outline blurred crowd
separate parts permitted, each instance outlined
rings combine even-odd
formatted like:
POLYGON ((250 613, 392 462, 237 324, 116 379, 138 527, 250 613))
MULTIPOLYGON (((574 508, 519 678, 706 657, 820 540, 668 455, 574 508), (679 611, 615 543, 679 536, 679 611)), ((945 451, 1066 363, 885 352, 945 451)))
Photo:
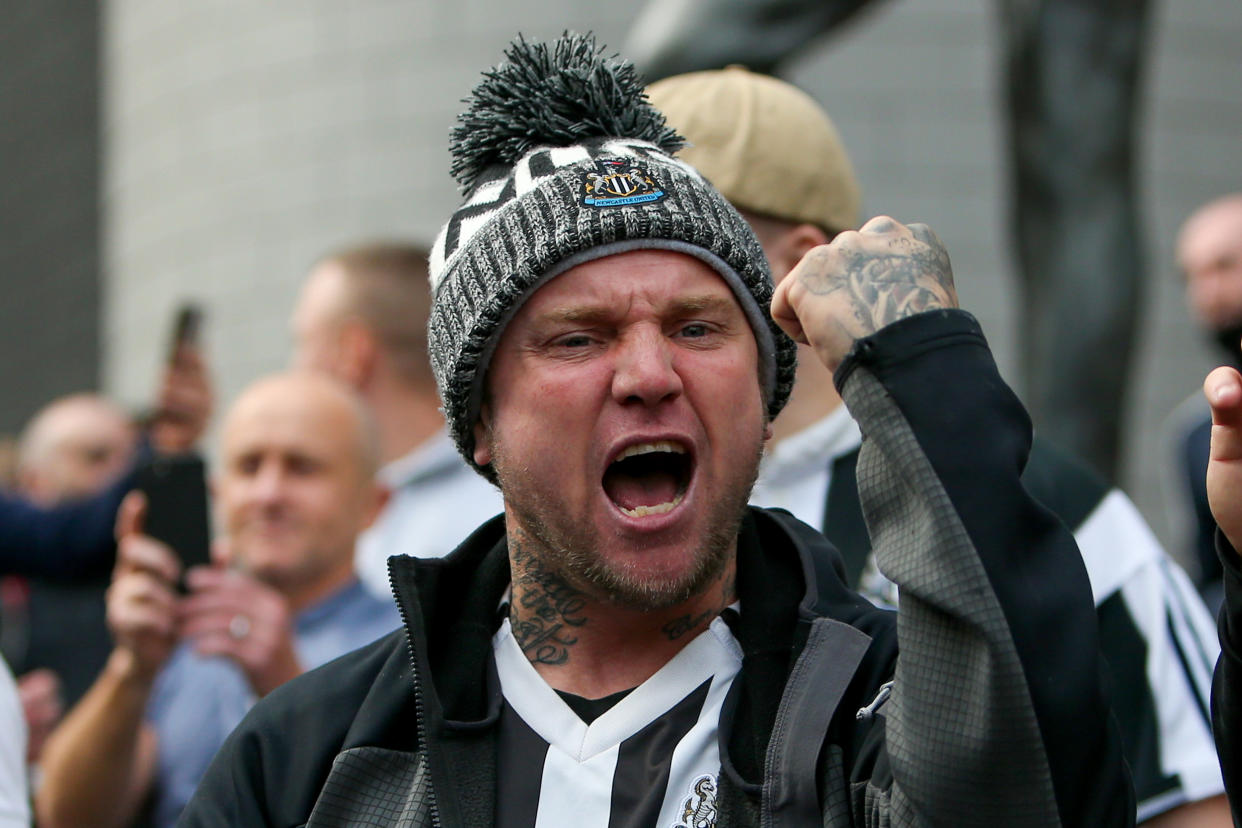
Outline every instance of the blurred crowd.
POLYGON ((498 491, 463 465, 447 435, 426 353, 427 250, 411 243, 382 241, 327 254, 310 272, 290 322, 295 345, 290 373, 258 379, 224 410, 211 478, 210 564, 188 567, 173 543, 208 544, 192 534, 207 525, 193 514, 208 509, 203 464, 179 462, 194 457, 216 404, 197 325, 175 335, 151 411, 136 417, 101 395, 83 392, 54 400, 34 415, 15 442, 4 518, 5 577, 0 592, 3 653, 15 673, 28 733, 26 754, 37 796, 40 825, 134 824, 140 820, 171 826, 215 752, 255 699, 303 671, 395 629, 399 619, 389 593, 386 559, 396 552, 433 557, 448 553, 478 523, 502 511, 498 491), (168 536, 158 540, 144 531, 159 507, 168 536), (74 551, 60 544, 61 532, 74 535, 74 551))
MULTIPOLYGON (((255 702, 295 676, 388 633, 402 622, 390 591, 389 556, 443 557, 506 506, 497 487, 463 460, 449 432, 428 355, 429 249, 406 240, 377 240, 326 253, 306 272, 297 303, 287 310, 294 351, 287 372, 257 378, 234 400, 216 398, 205 341, 211 318, 177 328, 148 410, 134 413, 92 390, 50 400, 0 452, 0 650, 12 673, 0 685, 4 761, 0 763, 0 824, 55 826, 174 825, 224 741, 255 702), (202 445, 211 422, 219 423, 214 447, 202 445)), ((1185 547, 1165 551, 1127 496, 1062 447, 1037 437, 1022 482, 1072 531, 1091 581, 1109 690, 1136 790, 1138 820, 1153 825, 1230 825, 1208 712, 1212 670, 1220 650, 1213 618, 1223 597, 1205 479, 1212 419, 1206 401, 1196 396, 1174 414, 1168 451, 1171 498, 1187 517, 1185 547)), ((650 86, 650 100, 691 143, 679 156, 711 181, 753 227, 778 283, 812 250, 863 224, 859 188, 847 153, 827 114, 803 92, 769 77, 733 68, 673 77, 650 86)), ((841 553, 847 583, 881 607, 900 607, 900 591, 877 566, 859 502, 857 467, 863 436, 838 394, 831 371, 804 346, 791 403, 775 422, 751 502, 784 509, 828 536, 841 553)), ((1221 359, 1242 369, 1242 197, 1228 194, 1188 216, 1177 239, 1177 262, 1193 319, 1221 348, 1221 359)))

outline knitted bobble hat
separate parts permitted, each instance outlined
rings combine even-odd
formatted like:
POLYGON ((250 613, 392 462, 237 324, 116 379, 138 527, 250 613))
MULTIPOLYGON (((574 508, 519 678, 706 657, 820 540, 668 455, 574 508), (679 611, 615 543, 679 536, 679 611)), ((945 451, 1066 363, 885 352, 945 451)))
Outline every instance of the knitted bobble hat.
POLYGON ((662 249, 691 255, 713 268, 729 285, 748 319, 758 345, 760 386, 771 418, 783 408, 793 383, 797 346, 773 323, 768 312, 773 286, 764 252, 749 225, 725 199, 692 168, 672 156, 684 143, 647 100, 633 66, 605 56, 591 37, 568 33, 550 44, 515 39, 502 64, 484 73, 451 135, 452 171, 466 198, 440 232, 432 248, 429 267, 433 298, 428 332, 430 357, 452 438, 468 463, 494 482, 492 470, 475 465, 473 428, 481 407, 488 363, 505 327, 527 298, 547 281, 579 264, 632 250, 662 249))

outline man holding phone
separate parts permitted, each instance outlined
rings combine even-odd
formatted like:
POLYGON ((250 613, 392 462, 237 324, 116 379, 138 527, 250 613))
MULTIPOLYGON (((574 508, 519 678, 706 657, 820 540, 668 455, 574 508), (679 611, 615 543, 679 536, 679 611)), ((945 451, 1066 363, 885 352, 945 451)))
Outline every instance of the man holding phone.
MULTIPOLYGON (((106 488, 90 497, 54 506, 41 505, 24 496, 0 493, 0 572, 59 581, 81 579, 107 573, 114 549, 113 530, 118 505, 126 493, 134 487, 137 465, 106 488)), ((195 340, 177 335, 157 389, 154 409, 145 426, 150 451, 142 450, 139 457, 185 454, 193 449, 206 427, 212 408, 213 396, 205 360, 195 340)))
POLYGON ((226 537, 217 545, 215 566, 191 568, 186 574, 187 596, 179 597, 174 586, 182 568, 173 549, 142 533, 145 504, 139 495, 124 502, 118 524, 118 563, 108 601, 108 618, 116 646, 102 675, 49 743, 45 756, 45 779, 36 803, 41 825, 126 825, 149 803, 154 825, 172 825, 219 745, 255 700, 299 673, 393 629, 399 623, 393 605, 368 596, 352 572, 355 539, 383 505, 384 493, 373 481, 378 452, 373 427, 364 408, 352 394, 327 378, 291 373, 258 381, 235 402, 222 429, 219 472, 212 481, 220 525, 226 537))

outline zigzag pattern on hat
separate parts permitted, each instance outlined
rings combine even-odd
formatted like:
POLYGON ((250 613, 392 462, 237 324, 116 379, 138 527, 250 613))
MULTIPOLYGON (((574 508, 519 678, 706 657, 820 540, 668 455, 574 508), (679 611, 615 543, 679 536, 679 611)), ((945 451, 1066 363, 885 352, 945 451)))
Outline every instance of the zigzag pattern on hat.
POLYGON ((586 166, 600 158, 618 157, 633 157, 647 162, 652 173, 656 166, 675 166, 680 173, 701 180, 699 173, 684 162, 664 154, 650 142, 625 139, 598 139, 567 147, 543 147, 533 150, 511 167, 497 167, 488 175, 482 176, 466 199, 442 229, 431 250, 429 265, 432 292, 438 291, 444 275, 456 253, 469 243, 470 239, 496 217, 505 206, 534 190, 546 179, 567 167, 580 164, 586 166))

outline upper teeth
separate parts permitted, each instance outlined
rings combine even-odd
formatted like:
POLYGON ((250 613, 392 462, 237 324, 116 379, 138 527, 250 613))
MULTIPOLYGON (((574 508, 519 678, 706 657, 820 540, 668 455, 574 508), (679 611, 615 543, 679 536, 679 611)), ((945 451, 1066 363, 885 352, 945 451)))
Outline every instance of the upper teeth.
POLYGON ((679 444, 668 440, 648 443, 642 443, 629 446, 619 453, 613 462, 617 462, 631 457, 650 453, 661 452, 684 454, 686 449, 679 444))

